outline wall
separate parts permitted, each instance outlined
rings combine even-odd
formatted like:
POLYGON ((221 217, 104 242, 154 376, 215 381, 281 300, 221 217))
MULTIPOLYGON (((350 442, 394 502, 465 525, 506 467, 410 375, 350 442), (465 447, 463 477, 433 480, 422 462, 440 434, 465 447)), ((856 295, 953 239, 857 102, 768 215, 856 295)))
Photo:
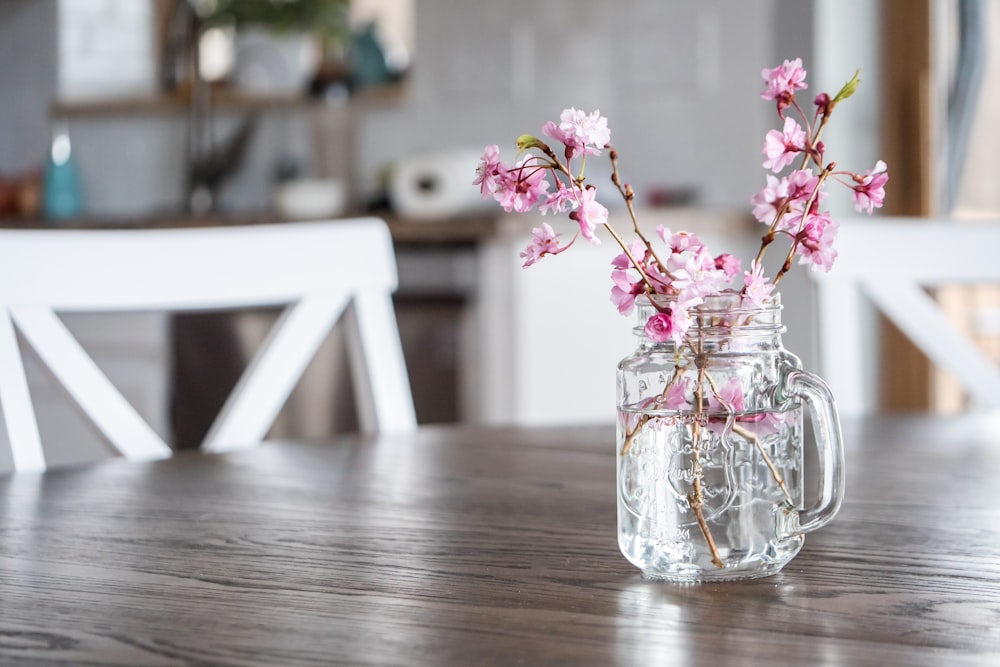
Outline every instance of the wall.
MULTIPOLYGON (((444 0, 417 0, 417 56, 404 106, 373 111, 360 120, 358 161, 364 188, 374 190, 379 170, 399 154, 458 145, 480 148, 490 142, 510 148, 515 137, 524 132, 540 132, 541 125, 569 106, 590 110, 598 108, 611 119, 612 139, 621 154, 623 175, 641 194, 652 188, 696 187, 706 205, 717 207, 744 207, 760 179, 759 156, 767 105, 755 104, 760 85, 760 68, 774 59, 771 47, 773 2, 765 0, 743 2, 635 0, 611 3, 598 0, 513 0, 502 3, 455 3, 444 0)), ((594 182, 601 182, 608 171, 604 163, 592 165, 594 182)))
POLYGON ((7 174, 18 172, 40 165, 49 142, 50 128, 47 111, 57 84, 57 5, 56 0, 3 0, 0 4, 0 113, 0 173, 7 174))

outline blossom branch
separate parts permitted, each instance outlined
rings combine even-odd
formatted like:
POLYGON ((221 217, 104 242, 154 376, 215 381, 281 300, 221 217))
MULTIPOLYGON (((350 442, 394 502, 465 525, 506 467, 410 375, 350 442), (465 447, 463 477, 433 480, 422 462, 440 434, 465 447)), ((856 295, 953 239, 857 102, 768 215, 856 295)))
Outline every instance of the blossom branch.
POLYGON ((645 246, 647 250, 656 262, 662 273, 669 274, 665 265, 656 253, 651 243, 641 230, 634 208, 634 192, 630 186, 622 183, 619 172, 618 161, 618 152, 608 144, 609 153, 609 157, 612 167, 612 171, 611 180, 619 192, 625 203, 633 225, 633 230, 637 237, 645 246))

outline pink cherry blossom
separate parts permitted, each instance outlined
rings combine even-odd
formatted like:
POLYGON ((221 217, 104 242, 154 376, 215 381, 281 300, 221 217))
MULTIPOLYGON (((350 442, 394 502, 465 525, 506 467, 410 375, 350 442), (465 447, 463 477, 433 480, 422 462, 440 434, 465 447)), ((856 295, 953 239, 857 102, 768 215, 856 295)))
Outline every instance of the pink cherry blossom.
MULTIPOLYGON (((787 183, 788 197, 793 208, 802 210, 806 203, 816 190, 819 184, 819 177, 813 173, 812 169, 802 169, 793 171, 787 176, 787 183)), ((814 201, 816 205, 821 204, 825 198, 826 193, 820 191, 814 201)))
POLYGON ((742 389, 742 385, 738 377, 732 376, 725 383, 718 387, 718 393, 710 392, 708 396, 709 409, 714 412, 739 413, 745 411, 745 401, 742 389))
POLYGON ((821 214, 809 214, 801 231, 797 236, 799 244, 796 252, 800 258, 800 264, 809 265, 811 269, 829 271, 832 267, 838 253, 833 247, 840 224, 831 218, 827 212, 821 214))
POLYGON ((644 327, 644 335, 654 342, 665 342, 671 339, 674 332, 674 321, 672 317, 672 311, 668 311, 664 312, 657 312, 648 319, 644 327))
POLYGON ((493 196, 507 212, 515 212, 522 213, 530 211, 551 186, 546 176, 546 170, 533 164, 534 158, 530 156, 522 161, 517 167, 510 169, 499 178, 497 189, 493 196))
POLYGON ((599 155, 601 150, 610 142, 610 131, 607 125, 607 119, 597 110, 589 114, 574 108, 570 108, 562 111, 558 128, 565 136, 574 140, 578 146, 582 146, 587 154, 599 155))
POLYGON ((684 376, 672 384, 667 390, 663 398, 662 407, 668 410, 681 411, 688 409, 692 402, 690 398, 692 381, 688 377, 684 376))
POLYGON ((568 133, 561 129, 559 125, 551 121, 547 121, 542 127, 542 131, 545 135, 555 139, 565 146, 564 154, 567 159, 572 159, 584 153, 586 147, 572 133, 568 133))
POLYGON ((569 215, 574 220, 579 224, 581 235, 594 245, 601 243, 594 234, 595 228, 600 225, 606 225, 608 220, 608 210, 596 200, 596 188, 588 187, 581 192, 577 191, 577 200, 580 207, 569 215))
POLYGON ((644 285, 641 280, 631 281, 628 271, 616 269, 611 274, 613 284, 611 292, 611 300, 621 314, 626 315, 630 314, 634 309, 636 298, 640 295, 644 293, 644 285))
POLYGON ((762 266, 754 263, 749 271, 744 271, 744 287, 741 293, 743 305, 749 304, 757 307, 761 306, 766 299, 771 296, 775 286, 769 282, 771 280, 764 274, 762 266))
POLYGON ((704 246, 697 249, 699 250, 672 254, 666 266, 673 276, 672 286, 677 290, 680 298, 700 303, 704 297, 718 292, 725 288, 731 281, 733 276, 728 275, 725 270, 717 268, 714 259, 704 246))
POLYGON ((866 208, 870 216, 875 208, 880 208, 883 204, 885 193, 884 187, 888 180, 886 162, 878 160, 874 169, 868 171, 862 176, 854 176, 857 184, 854 188, 854 199, 856 211, 860 212, 866 208))
POLYGON ((783 64, 774 68, 762 70, 762 77, 766 83, 766 90, 760 95, 763 100, 775 100, 779 115, 783 115, 784 109, 788 107, 794 98, 795 91, 807 88, 806 79, 807 73, 802 64, 801 58, 797 58, 791 61, 785 60, 783 64))
POLYGON ((560 184, 555 193, 548 194, 543 203, 539 205, 540 212, 544 215, 551 211, 557 213, 561 213, 575 209, 578 205, 577 196, 573 189, 569 187, 565 187, 560 184))
POLYGON ((765 137, 765 144, 762 152, 767 158, 763 164, 765 168, 771 169, 774 173, 778 173, 794 161, 796 154, 805 149, 806 133, 795 120, 789 117, 785 119, 782 131, 770 130, 765 137))
POLYGON ((767 174, 765 187, 750 199, 753 206, 753 215, 759 222, 770 225, 788 199, 788 182, 787 178, 779 179, 773 175, 767 174))
POLYGON ((741 260, 729 253, 725 253, 718 255, 715 259, 715 268, 723 272, 729 282, 740 272, 741 266, 741 260))
POLYGON ((650 282, 657 293, 670 294, 676 294, 676 290, 672 286, 674 277, 662 271, 656 261, 647 261, 643 267, 647 278, 650 282))
MULTIPOLYGON (((629 253, 636 261, 642 262, 646 252, 646 248, 641 240, 637 239, 628 245, 629 253)), ((613 258, 611 265, 617 269, 624 270, 634 268, 632 261, 624 251, 613 258)))
POLYGON ((700 238, 695 234, 684 231, 672 233, 670 229, 661 224, 656 226, 655 231, 662 241, 670 247, 672 253, 681 253, 689 250, 696 251, 704 247, 704 245, 700 238))
POLYGON ((526 249, 518 255, 526 261, 521 265, 525 268, 537 262, 545 255, 555 255, 560 253, 567 249, 572 243, 572 241, 564 247, 559 247, 557 238, 559 234, 555 233, 551 226, 547 223, 542 223, 541 227, 532 228, 532 238, 526 249))
POLYGON ((490 199, 498 187, 498 180, 506 171, 505 167, 501 164, 499 147, 495 144, 486 146, 484 154, 480 159, 479 165, 476 171, 477 175, 473 183, 475 185, 480 185, 482 199, 490 199))

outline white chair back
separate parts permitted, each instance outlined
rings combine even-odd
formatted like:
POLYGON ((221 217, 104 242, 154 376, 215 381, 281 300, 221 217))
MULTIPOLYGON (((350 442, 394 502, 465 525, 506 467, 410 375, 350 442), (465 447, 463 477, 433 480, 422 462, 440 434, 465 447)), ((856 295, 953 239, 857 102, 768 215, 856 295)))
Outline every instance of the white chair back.
POLYGON ((284 311, 238 383, 201 446, 209 452, 251 447, 263 439, 314 353, 346 310, 352 375, 358 395, 359 422, 363 431, 399 432, 414 429, 416 420, 391 298, 397 284, 395 256, 386 224, 375 217, 349 220, 205 228, 122 230, 0 230, 0 403, 7 426, 15 471, 44 470, 45 460, 15 329, 20 332, 49 370, 114 448, 129 459, 143 460, 170 456, 171 449, 115 388, 61 321, 57 313, 132 311, 201 311, 284 305, 284 311))
POLYGON ((862 218, 843 220, 837 241, 838 259, 830 273, 812 273, 817 287, 820 372, 833 391, 842 414, 865 414, 878 408, 865 373, 866 345, 878 345, 876 340, 867 340, 859 317, 866 297, 937 366, 952 373, 976 405, 1000 409, 1000 370, 995 362, 985 355, 968 335, 951 321, 924 288, 947 285, 1000 284, 1000 222, 967 222, 898 218, 862 218))

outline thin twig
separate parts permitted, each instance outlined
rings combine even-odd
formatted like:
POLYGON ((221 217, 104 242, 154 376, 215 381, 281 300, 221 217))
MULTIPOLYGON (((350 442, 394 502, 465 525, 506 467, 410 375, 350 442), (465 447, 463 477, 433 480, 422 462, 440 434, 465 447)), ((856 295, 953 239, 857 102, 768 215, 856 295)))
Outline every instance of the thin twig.
POLYGON ((764 449, 759 437, 751 431, 738 424, 734 424, 732 428, 733 432, 748 440, 753 442, 762 458, 769 469, 773 478, 781 489, 788 503, 794 506, 794 502, 783 478, 779 471, 764 449))
POLYGON ((713 378, 706 376, 712 391, 718 401, 726 407, 729 416, 727 421, 732 420, 731 430, 745 439, 753 442, 771 472, 772 476, 783 492, 785 497, 790 505, 794 504, 785 482, 782 476, 764 449, 757 435, 736 422, 735 417, 735 411, 733 406, 729 404, 721 397, 713 378))
MULTIPOLYGON (((703 496, 702 492, 703 470, 701 459, 700 427, 701 417, 703 413, 703 390, 706 373, 703 365, 699 364, 699 373, 698 384, 695 391, 695 403, 694 422, 692 426, 693 441, 692 452, 694 459, 694 478, 692 483, 693 489, 692 493, 688 495, 688 500, 694 512, 700 528, 708 545, 712 558, 712 563, 721 570, 724 565, 703 513, 703 496)), ((698 358, 702 355, 701 341, 699 340, 698 358)))

